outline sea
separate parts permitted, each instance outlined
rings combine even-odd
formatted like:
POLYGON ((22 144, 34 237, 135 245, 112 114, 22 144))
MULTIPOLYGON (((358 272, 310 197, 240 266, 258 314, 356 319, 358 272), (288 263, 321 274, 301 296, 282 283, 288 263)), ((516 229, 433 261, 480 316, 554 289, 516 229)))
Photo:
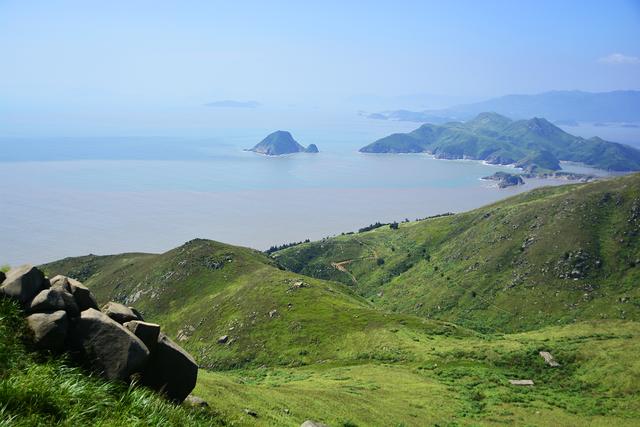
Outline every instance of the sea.
MULTIPOLYGON (((439 160, 423 154, 361 154, 359 148, 390 133, 410 131, 418 126, 414 123, 371 120, 355 114, 351 117, 324 121, 320 127, 307 123, 286 127, 302 145, 317 144, 321 153, 268 157, 245 151, 277 128, 267 126, 209 128, 184 135, 90 136, 55 137, 49 136, 5 136, 0 139, 0 265, 39 264, 71 256, 133 252, 164 252, 194 238, 203 238, 265 250, 271 246, 308 239, 314 240, 356 230, 371 223, 410 220, 448 212, 467 211, 542 186, 567 184, 566 180, 528 179, 525 185, 501 189, 481 178, 497 171, 513 171, 512 167, 491 165, 469 160, 439 160)), ((566 129, 581 136, 616 136, 616 140, 638 146, 640 130, 632 127, 592 126, 575 126, 566 129)), ((566 170, 607 176, 606 172, 579 165, 563 164, 566 170)))

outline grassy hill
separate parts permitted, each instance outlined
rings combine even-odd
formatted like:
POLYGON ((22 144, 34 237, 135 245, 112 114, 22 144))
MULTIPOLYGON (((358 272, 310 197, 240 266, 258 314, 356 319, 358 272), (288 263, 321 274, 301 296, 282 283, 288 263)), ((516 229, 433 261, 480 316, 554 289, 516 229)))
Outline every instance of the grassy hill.
MULTIPOLYGON (((206 240, 195 240, 163 254, 129 254, 70 258, 43 266, 48 274, 66 274, 83 280, 103 302, 112 299, 140 307, 147 320, 160 322, 168 333, 193 354, 201 367, 195 393, 205 398, 224 421, 232 425, 297 426, 309 418, 335 426, 517 425, 636 425, 640 415, 640 331, 637 280, 640 258, 637 235, 640 218, 640 176, 634 175, 590 184, 538 189, 471 212, 410 222, 293 246, 269 256, 257 251, 206 240), (562 366, 551 369, 537 353, 549 350, 562 366), (510 385, 512 379, 533 379, 533 387, 510 385)), ((11 395, 25 393, 26 385, 10 390, 11 395)), ((11 396, 0 394, 0 408, 11 396)), ((108 400, 104 407, 117 405, 108 400)))
POLYGON ((637 285, 640 275, 640 174, 595 183, 538 189, 470 212, 402 224, 396 229, 386 226, 370 231, 302 244, 275 253, 274 258, 283 266, 293 271, 320 278, 340 281, 378 306, 399 312, 448 321, 483 331, 516 331, 591 319, 640 319, 640 289, 637 285))
POLYGON ((63 274, 79 278, 92 289, 99 301, 113 300, 136 306, 148 318, 158 322, 198 359, 200 365, 212 369, 224 369, 262 365, 299 366, 325 360, 360 358, 396 358, 393 352, 381 349, 387 341, 395 347, 408 338, 389 332, 389 328, 427 334, 469 335, 470 333, 454 326, 409 315, 388 313, 378 310, 343 284, 306 277, 279 269, 274 261, 261 252, 206 240, 194 240, 162 255, 130 254, 103 257, 93 256, 67 259, 43 266, 48 275, 63 274), (221 336, 228 336, 226 343, 217 343, 221 336), (378 344, 369 346, 375 340, 378 344))
POLYGON ((410 133, 393 134, 376 141, 360 149, 363 153, 430 153, 439 158, 450 159, 471 158, 497 164, 519 164, 531 172, 560 169, 559 161, 572 161, 584 163, 602 169, 618 171, 627 171, 640 170, 640 151, 628 146, 603 140, 598 137, 587 139, 571 135, 544 119, 540 118, 514 121, 495 113, 481 113, 472 120, 465 122, 452 122, 441 125, 425 124, 410 133))

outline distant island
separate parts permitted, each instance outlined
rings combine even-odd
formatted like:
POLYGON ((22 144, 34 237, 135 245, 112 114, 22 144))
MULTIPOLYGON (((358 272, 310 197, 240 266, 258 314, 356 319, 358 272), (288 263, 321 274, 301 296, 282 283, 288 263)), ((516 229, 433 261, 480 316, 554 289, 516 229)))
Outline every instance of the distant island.
POLYGON ((440 159, 468 159, 483 160, 490 164, 511 165, 521 168, 528 174, 547 174, 551 171, 561 170, 560 161, 570 161, 582 163, 597 168, 612 171, 640 171, 640 151, 626 145, 607 141, 597 137, 587 139, 571 135, 543 118, 535 118, 515 121, 496 113, 481 113, 472 120, 465 122, 450 122, 442 125, 426 124, 411 132, 393 134, 378 140, 360 149, 364 153, 429 153, 440 159))
POLYGON ((377 112, 367 115, 370 119, 406 121, 425 123, 443 123, 455 120, 468 120, 480 113, 487 111, 491 111, 518 119, 533 117, 544 117, 553 122, 565 126, 575 126, 578 122, 623 123, 633 126, 640 121, 640 91, 626 90, 597 93, 580 91, 553 91, 530 95, 513 94, 490 99, 479 102, 454 106, 449 108, 433 110, 412 111, 405 109, 377 112))
POLYGON ((319 151, 315 144, 311 144, 306 148, 295 140, 292 136, 290 132, 280 130, 270 134, 259 143, 252 148, 247 150, 257 153, 272 156, 303 152, 310 153, 318 153, 319 151))

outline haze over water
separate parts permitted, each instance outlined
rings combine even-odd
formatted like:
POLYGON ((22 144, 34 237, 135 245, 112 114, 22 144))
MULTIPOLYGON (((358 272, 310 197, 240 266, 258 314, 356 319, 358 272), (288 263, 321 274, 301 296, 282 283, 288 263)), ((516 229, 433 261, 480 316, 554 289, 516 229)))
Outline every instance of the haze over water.
POLYGON ((303 127, 290 129, 301 144, 317 143, 320 154, 300 154, 277 157, 266 157, 243 151, 274 129, 225 130, 208 131, 209 137, 55 138, 1 139, 3 160, 0 164, 0 198, 6 202, 0 213, 0 235, 4 236, 0 250, 0 263, 46 262, 68 256, 143 251, 158 252, 167 250, 194 238, 206 238, 263 249, 276 244, 324 237, 354 230, 374 222, 413 219, 451 211, 457 212, 471 209, 541 185, 552 185, 565 182, 550 180, 528 180, 526 185, 499 190, 480 177, 511 168, 485 165, 479 162, 436 160, 424 155, 369 155, 358 153, 357 149, 383 135, 415 128, 415 123, 381 122, 354 117, 334 125, 323 125, 322 129, 303 127))

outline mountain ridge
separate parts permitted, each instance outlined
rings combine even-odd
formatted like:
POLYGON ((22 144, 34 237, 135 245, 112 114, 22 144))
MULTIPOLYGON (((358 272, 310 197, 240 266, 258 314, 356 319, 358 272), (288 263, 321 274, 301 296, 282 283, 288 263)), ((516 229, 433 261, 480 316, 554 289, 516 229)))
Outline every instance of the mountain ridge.
POLYGON ((560 90, 533 94, 510 94, 473 103, 462 104, 442 109, 417 111, 403 110, 394 110, 370 114, 369 117, 373 119, 444 123, 450 120, 467 120, 484 111, 495 111, 501 114, 518 119, 535 116, 543 116, 555 122, 605 122, 624 123, 640 121, 640 91, 632 90, 622 90, 606 92, 592 92, 564 90, 560 90))

